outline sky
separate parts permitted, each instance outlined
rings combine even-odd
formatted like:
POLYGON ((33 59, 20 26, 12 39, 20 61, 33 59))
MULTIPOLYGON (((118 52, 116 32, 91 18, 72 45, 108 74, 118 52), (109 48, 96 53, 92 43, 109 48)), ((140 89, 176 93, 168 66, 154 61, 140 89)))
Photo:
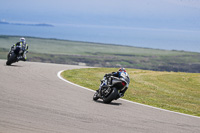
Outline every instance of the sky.
POLYGON ((181 31, 187 31, 191 32, 196 31, 200 31, 200 0, 134 0, 0 0, 0 20, 3 21, 13 22, 30 23, 47 23, 57 25, 68 25, 84 27, 97 27, 101 28, 106 27, 112 29, 131 29, 152 30, 150 29, 158 30, 181 31))
POLYGON ((142 0, 0 0, 0 18, 9 21, 14 21, 37 22, 44 22, 53 23, 68 24, 72 23, 79 24, 107 25, 126 26, 130 27, 131 26, 151 27, 172 28, 179 28, 179 27, 187 29, 200 29, 199 19, 200 21, 200 0, 142 0))

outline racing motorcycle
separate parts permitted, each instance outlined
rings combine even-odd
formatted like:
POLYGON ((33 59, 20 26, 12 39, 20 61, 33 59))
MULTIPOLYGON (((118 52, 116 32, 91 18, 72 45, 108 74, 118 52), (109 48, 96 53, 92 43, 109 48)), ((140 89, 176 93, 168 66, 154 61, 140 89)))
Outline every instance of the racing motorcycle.
POLYGON ((104 77, 101 81, 100 89, 96 91, 93 97, 93 100, 96 101, 99 99, 102 99, 104 103, 110 103, 114 100, 116 100, 120 98, 121 97, 121 93, 119 92, 122 92, 126 90, 126 88, 127 90, 130 82, 130 81, 129 77, 127 73, 121 73, 120 76, 120 78, 112 76, 108 77, 110 78, 104 77))
POLYGON ((11 64, 19 61, 19 56, 21 56, 23 52, 22 47, 20 46, 16 46, 16 48, 11 50, 8 54, 7 56, 7 60, 6 65, 11 65, 11 64))

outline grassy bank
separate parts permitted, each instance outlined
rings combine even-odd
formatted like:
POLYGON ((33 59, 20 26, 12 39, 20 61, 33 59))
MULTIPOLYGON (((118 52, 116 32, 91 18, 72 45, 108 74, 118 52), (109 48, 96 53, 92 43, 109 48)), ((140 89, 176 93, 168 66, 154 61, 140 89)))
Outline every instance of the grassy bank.
MULTIPOLYGON (((29 45, 29 53, 27 54, 29 62, 30 61, 49 62, 54 63, 71 64, 76 65, 80 64, 89 66, 102 67, 118 67, 135 68, 140 69, 162 71, 189 72, 193 72, 200 73, 200 53, 187 52, 183 51, 174 51, 154 49, 133 47, 131 46, 116 45, 84 42, 73 41, 50 39, 36 38, 30 37, 26 37, 27 42, 29 45)), ((19 41, 20 37, 14 36, 0 36, 0 58, 5 59, 4 53, 10 49, 11 45, 19 41)))
MULTIPOLYGON (((174 111, 193 115, 200 116, 200 74, 190 73, 161 72, 133 69, 127 69, 131 80, 129 88, 123 98, 128 100, 145 104, 165 109, 174 111)), ((69 70, 62 73, 63 77, 70 81, 80 85, 94 90, 98 89, 100 82, 99 80, 103 77, 105 73, 107 73, 118 70, 115 68, 92 68, 88 69, 83 69, 69 70)), ((92 95, 91 98, 92 100, 92 95)))

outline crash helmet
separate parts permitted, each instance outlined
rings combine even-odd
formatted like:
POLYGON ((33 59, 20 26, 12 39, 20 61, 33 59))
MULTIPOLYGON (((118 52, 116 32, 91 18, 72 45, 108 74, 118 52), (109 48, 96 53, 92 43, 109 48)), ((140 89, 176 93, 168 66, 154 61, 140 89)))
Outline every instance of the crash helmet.
POLYGON ((126 72, 126 69, 124 68, 119 68, 119 70, 117 71, 122 72, 126 72))
POLYGON ((21 37, 23 38, 20 38, 20 42, 25 43, 26 42, 25 38, 21 37))

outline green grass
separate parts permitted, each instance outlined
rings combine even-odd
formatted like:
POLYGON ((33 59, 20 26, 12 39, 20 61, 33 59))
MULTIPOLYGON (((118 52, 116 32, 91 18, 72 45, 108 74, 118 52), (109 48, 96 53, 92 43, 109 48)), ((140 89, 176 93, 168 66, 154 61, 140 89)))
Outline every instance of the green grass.
MULTIPOLYGON (((104 67, 118 67, 135 68, 140 69, 161 71, 192 72, 200 73, 200 53, 180 51, 161 50, 157 49, 143 48, 128 46, 107 44, 93 43, 87 42, 83 42, 64 40, 49 39, 29 37, 25 37, 27 42, 29 45, 29 52, 27 55, 29 61, 49 62, 54 63, 71 64, 75 65, 82 64, 86 64, 87 66, 104 67)), ((13 44, 19 41, 20 36, 6 36, 0 35, 0 49, 4 49, 4 51, 0 51, 0 58, 5 60, 5 48, 7 52, 13 44)))
MULTIPOLYGON (((81 55, 97 55, 95 54, 103 55, 107 54, 110 55, 129 56, 136 55, 145 56, 166 55, 176 56, 181 55, 184 53, 186 55, 190 55, 191 53, 192 52, 175 51, 164 50, 145 48, 141 48, 129 46, 117 45, 108 44, 96 43, 84 42, 72 41, 62 40, 50 39, 38 38, 30 37, 26 37, 26 40, 29 45, 31 53, 32 52, 49 54, 53 54, 76 55, 76 54, 81 55)), ((20 36, 6 36, 0 35, 0 47, 9 49, 11 45, 19 41, 20 36)))
MULTIPOLYGON (((198 116, 200 116, 200 74, 194 73, 185 73, 177 72, 179 73, 171 72, 159 72, 143 70, 135 69, 127 69, 131 80, 129 88, 123 98, 128 100, 161 108, 169 110, 188 114, 198 116)), ((94 90, 98 89, 100 83, 100 79, 102 79, 105 73, 107 73, 118 70, 115 68, 90 68, 88 69, 82 69, 70 70, 64 71, 61 75, 68 80, 75 83, 80 85, 94 90)))

